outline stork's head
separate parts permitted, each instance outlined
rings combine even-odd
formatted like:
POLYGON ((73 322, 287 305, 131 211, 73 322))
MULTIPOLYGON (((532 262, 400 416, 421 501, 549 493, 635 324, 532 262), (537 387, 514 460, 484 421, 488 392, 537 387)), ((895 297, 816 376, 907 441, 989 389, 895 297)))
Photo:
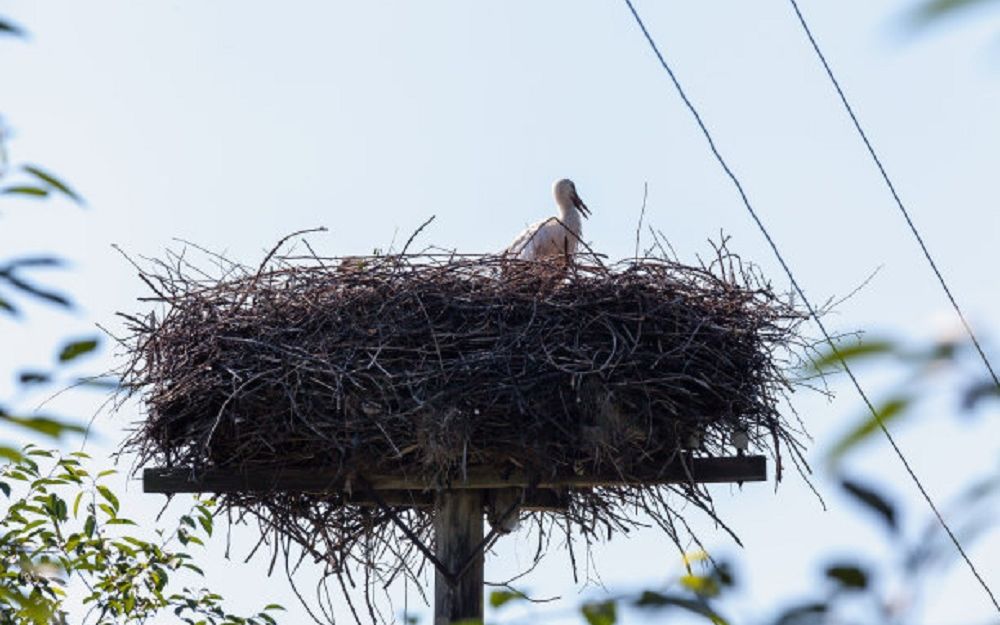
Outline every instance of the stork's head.
POLYGON ((590 211, 579 196, 574 183, 568 179, 561 179, 556 182, 553 187, 553 192, 557 202, 562 206, 573 206, 585 217, 589 217, 590 211))

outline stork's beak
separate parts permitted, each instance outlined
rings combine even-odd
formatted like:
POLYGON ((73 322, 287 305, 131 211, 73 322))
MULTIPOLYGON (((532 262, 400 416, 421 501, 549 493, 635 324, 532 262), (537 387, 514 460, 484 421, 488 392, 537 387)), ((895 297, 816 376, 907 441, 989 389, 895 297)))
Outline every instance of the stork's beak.
POLYGON ((590 214, 590 210, 588 208, 579 196, 574 193, 573 202, 575 206, 585 218, 589 218, 590 214))

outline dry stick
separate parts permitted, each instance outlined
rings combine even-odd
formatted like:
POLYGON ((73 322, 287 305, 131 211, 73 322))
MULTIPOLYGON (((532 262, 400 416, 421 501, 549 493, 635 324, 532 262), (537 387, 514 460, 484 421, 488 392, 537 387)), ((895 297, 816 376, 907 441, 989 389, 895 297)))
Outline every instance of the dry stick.
POLYGON ((360 623, 361 621, 357 611, 351 598, 350 593, 344 581, 342 573, 338 571, 336 574, 337 579, 340 586, 342 594, 347 602, 350 610, 354 618, 356 623, 360 623))
POLYGON ((404 257, 410 245, 417 237, 437 216, 433 215, 425 221, 412 233, 406 242, 399 255, 404 257))
POLYGON ((290 586, 300 603, 312 620, 319 625, 326 625, 313 613, 305 599, 301 594, 294 581, 292 573, 288 566, 288 552, 286 548, 285 553, 285 574, 290 586))
POLYGON ((484 553, 495 538, 499 537, 499 532, 497 528, 502 526, 519 507, 520 502, 515 499, 500 517, 495 525, 491 525, 491 530, 476 546, 460 565, 453 578, 457 579, 461 577, 475 561, 479 554, 484 553))
POLYGON ((243 297, 237 305, 233 307, 233 310, 240 310, 251 292, 252 288, 257 282, 267 265, 281 247, 290 239, 296 236, 317 232, 326 232, 327 228, 324 226, 314 228, 306 229, 293 232, 283 237, 279 241, 268 253, 260 264, 256 273, 251 282, 251 288, 245 289, 243 297))
POLYGON ((635 253, 634 255, 637 263, 639 258, 640 238, 640 234, 646 209, 648 194, 648 181, 644 181, 643 197, 640 215, 636 230, 635 245, 635 253))
POLYGON ((388 505, 375 489, 363 477, 358 477, 358 480, 367 493, 391 519, 407 537, 435 567, 442 575, 452 582, 457 578, 455 574, 449 570, 406 524, 401 521, 393 510, 388 505))
POLYGON ((329 230, 324 226, 314 228, 306 229, 293 232, 283 237, 279 241, 268 253, 260 264, 256 273, 254 280, 260 277, 263 271, 266 267, 268 263, 282 246, 290 239, 296 236, 318 232, 325 232, 329 230))
POLYGON ((231 401, 245 388, 250 384, 270 373, 268 370, 246 380, 236 389, 229 395, 218 410, 216 417, 203 443, 203 450, 207 452, 210 446, 214 434, 221 422, 226 409, 231 401))

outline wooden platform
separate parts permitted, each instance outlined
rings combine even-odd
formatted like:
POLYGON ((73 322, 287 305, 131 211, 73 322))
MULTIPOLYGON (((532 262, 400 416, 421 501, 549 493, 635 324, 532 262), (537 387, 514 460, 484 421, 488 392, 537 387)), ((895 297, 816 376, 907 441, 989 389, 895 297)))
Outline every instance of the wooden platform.
MULTIPOLYGON (((445 490, 516 488, 557 489, 627 486, 640 484, 721 483, 767 481, 766 456, 753 455, 729 457, 701 457, 683 456, 662 467, 648 469, 644 474, 627 480, 610 473, 602 475, 557 475, 543 478, 536 483, 533 477, 521 472, 505 475, 479 467, 471 468, 465 480, 451 482, 445 490)), ((143 471, 143 492, 155 493, 307 492, 312 493, 341 492, 352 493, 366 490, 339 471, 312 469, 239 470, 235 469, 148 468, 143 471)), ((364 476, 370 488, 386 492, 386 500, 419 502, 431 499, 417 496, 421 493, 430 494, 439 489, 413 477, 382 475, 364 476)))

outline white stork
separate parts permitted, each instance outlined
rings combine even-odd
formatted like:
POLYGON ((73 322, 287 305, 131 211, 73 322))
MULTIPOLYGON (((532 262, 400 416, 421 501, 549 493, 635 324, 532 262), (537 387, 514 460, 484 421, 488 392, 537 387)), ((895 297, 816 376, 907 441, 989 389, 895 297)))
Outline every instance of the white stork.
POLYGON ((579 196, 574 183, 568 179, 561 179, 554 183, 553 191, 559 214, 531 225, 520 234, 506 250, 506 254, 521 260, 537 260, 563 258, 571 258, 575 253, 581 240, 582 232, 582 224, 581 217, 589 217, 590 211, 579 196))

